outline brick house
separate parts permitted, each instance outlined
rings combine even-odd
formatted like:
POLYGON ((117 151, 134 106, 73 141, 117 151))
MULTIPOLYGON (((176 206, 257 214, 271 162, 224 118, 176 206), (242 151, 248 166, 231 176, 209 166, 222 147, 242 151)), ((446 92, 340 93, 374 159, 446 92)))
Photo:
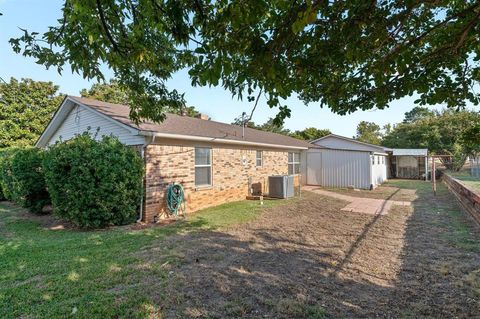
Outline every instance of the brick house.
POLYGON ((297 176, 296 183, 300 183, 299 174, 304 168, 301 154, 312 145, 306 142, 282 135, 208 120, 204 117, 198 118, 167 114, 165 121, 159 124, 147 121, 137 125, 129 120, 129 106, 102 102, 96 100, 69 96, 62 103, 36 144, 37 147, 46 147, 60 140, 67 140, 87 130, 98 131, 98 136, 114 134, 124 144, 137 147, 140 151, 145 162, 145 198, 141 213, 145 222, 153 222, 155 217, 162 218, 167 214, 165 198, 166 189, 171 182, 181 183, 185 189, 188 211, 190 212, 227 202, 241 200, 251 193, 262 194, 268 191, 268 175, 293 174, 297 176))

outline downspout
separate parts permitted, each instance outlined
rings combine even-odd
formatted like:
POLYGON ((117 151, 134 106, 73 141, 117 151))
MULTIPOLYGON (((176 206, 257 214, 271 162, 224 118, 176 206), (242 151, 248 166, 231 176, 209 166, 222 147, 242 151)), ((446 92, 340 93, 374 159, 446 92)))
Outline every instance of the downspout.
MULTIPOLYGON (((146 172, 145 152, 146 147, 151 144, 154 143, 155 137, 154 135, 151 136, 151 140, 150 142, 146 142, 142 145, 141 150, 141 157, 144 163, 145 171, 144 175, 146 172)), ((143 193, 145 188, 144 185, 144 183, 146 182, 142 181, 142 193, 140 202, 140 206, 139 217, 136 222, 138 223, 142 221, 143 217, 143 213, 144 207, 143 203, 144 201, 144 195, 143 193)))

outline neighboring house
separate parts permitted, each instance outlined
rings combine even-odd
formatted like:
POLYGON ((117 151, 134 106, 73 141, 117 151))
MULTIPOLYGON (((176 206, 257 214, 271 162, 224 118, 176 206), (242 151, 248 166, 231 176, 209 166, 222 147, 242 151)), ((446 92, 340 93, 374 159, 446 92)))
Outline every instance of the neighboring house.
POLYGON ((171 182, 181 183, 185 189, 187 201, 187 208, 190 212, 231 201, 242 200, 253 191, 260 193, 268 192, 268 176, 273 175, 298 174, 305 169, 301 165, 302 154, 312 145, 306 142, 282 135, 223 123, 197 118, 168 114, 164 122, 159 124, 147 121, 137 125, 130 120, 128 106, 102 102, 90 99, 69 96, 63 102, 35 145, 42 148, 53 144, 59 140, 67 140, 89 129, 93 134, 98 130, 97 136, 116 135, 123 144, 139 147, 145 162, 146 173, 145 184, 145 207, 143 213, 143 220, 149 222, 166 213, 165 196, 166 189, 171 182))
POLYGON ((332 187, 351 187, 365 189, 372 189, 383 183, 387 179, 388 153, 389 149, 382 146, 365 143, 349 138, 333 134, 323 137, 310 142, 318 147, 309 149, 306 155, 306 184, 317 185, 332 187))

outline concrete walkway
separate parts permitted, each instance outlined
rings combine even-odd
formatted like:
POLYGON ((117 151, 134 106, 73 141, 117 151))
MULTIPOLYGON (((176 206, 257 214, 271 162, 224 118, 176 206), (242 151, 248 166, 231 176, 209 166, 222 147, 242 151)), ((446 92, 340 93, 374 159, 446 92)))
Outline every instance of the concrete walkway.
POLYGON ((410 206, 412 202, 404 201, 399 201, 379 199, 366 198, 350 196, 328 191, 322 189, 317 186, 305 186, 301 189, 313 192, 318 194, 335 198, 341 200, 349 202, 349 204, 340 210, 351 212, 362 213, 374 215, 380 214, 385 216, 393 205, 410 206))

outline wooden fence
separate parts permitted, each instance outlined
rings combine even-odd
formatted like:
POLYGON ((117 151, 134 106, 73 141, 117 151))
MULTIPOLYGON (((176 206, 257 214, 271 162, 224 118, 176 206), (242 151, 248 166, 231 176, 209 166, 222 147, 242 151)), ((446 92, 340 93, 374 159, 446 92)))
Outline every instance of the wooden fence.
POLYGON ((446 185, 457 198, 460 202, 466 211, 471 215, 478 225, 480 225, 480 193, 475 191, 469 187, 465 185, 456 179, 446 174, 443 174, 442 179, 446 185))

